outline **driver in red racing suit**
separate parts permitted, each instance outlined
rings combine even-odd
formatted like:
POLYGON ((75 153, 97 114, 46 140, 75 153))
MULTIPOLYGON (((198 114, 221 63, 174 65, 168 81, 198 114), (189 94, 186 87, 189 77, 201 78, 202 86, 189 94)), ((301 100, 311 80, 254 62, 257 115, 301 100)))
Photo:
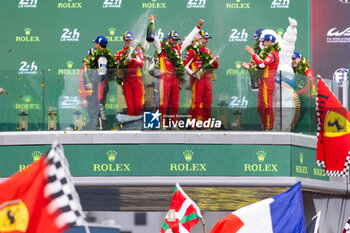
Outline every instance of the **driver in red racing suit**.
MULTIPOLYGON (((153 44, 157 52, 159 57, 161 75, 160 73, 160 103, 159 110, 162 115, 162 120, 166 116, 168 111, 168 107, 170 107, 169 112, 170 117, 171 121, 176 122, 179 109, 180 85, 183 85, 183 83, 180 84, 179 79, 176 74, 174 63, 171 61, 160 42, 156 37, 153 44)), ((170 47, 178 53, 180 60, 182 63, 181 53, 190 45, 194 38, 199 32, 205 20, 199 20, 199 25, 194 28, 182 43, 178 44, 179 34, 175 31, 169 31, 167 39, 167 43, 169 43, 170 47)), ((156 17, 152 15, 150 18, 150 21, 154 21, 156 17)))
MULTIPOLYGON (((122 84, 123 88, 124 95, 127 106, 128 115, 134 116, 142 114, 144 102, 144 87, 142 75, 142 68, 144 63, 144 59, 143 55, 142 48, 138 47, 136 50, 136 57, 128 57, 124 62, 125 65, 127 65, 126 71, 126 75, 122 84)), ((119 63, 121 59, 124 52, 129 49, 132 43, 134 38, 133 34, 129 31, 124 33, 123 38, 125 45, 122 50, 118 51, 116 54, 116 58, 119 63)), ((134 51, 129 51, 130 54, 134 51)))
MULTIPOLYGON (((272 130, 274 125, 273 97, 273 94, 275 86, 275 78, 278 68, 280 59, 278 51, 274 50, 268 54, 263 61, 254 51, 251 47, 247 46, 245 48, 248 53, 252 56, 252 58, 259 68, 264 70, 260 78, 260 83, 258 95, 258 101, 257 106, 258 112, 260 116, 264 130, 272 130)), ((265 48, 275 43, 277 38, 270 34, 266 34, 262 39, 262 43, 265 48)))
MULTIPOLYGON (((195 73, 204 63, 199 57, 199 56, 195 50, 191 49, 186 54, 183 62, 185 67, 190 63, 189 66, 190 70, 187 70, 191 77, 191 81, 190 85, 192 90, 192 101, 190 113, 192 118, 197 120, 204 121, 208 120, 211 116, 212 94, 212 84, 210 71, 206 70, 202 72, 200 70, 196 75, 195 73)), ((199 33, 202 38, 201 43, 203 47, 201 49, 198 53, 209 53, 212 59, 210 63, 210 69, 217 69, 219 65, 218 61, 219 57, 218 56, 214 57, 210 49, 206 47, 210 38, 212 38, 207 31, 203 30, 199 33)))

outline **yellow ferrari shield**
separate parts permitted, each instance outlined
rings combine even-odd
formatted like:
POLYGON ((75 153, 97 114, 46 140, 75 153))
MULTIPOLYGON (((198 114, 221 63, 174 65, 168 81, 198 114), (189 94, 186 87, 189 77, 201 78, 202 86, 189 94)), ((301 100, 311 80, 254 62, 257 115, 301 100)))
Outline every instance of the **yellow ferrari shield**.
POLYGON ((0 204, 0 232, 6 232, 19 231, 26 232, 28 225, 29 221, 29 217, 28 210, 26 206, 23 201, 19 200, 14 200, 12 201, 8 201, 4 203, 0 204))
POLYGON ((348 120, 342 115, 336 112, 332 111, 328 111, 324 122, 325 136, 328 137, 337 137, 342 136, 346 134, 350 133, 350 124, 348 120))

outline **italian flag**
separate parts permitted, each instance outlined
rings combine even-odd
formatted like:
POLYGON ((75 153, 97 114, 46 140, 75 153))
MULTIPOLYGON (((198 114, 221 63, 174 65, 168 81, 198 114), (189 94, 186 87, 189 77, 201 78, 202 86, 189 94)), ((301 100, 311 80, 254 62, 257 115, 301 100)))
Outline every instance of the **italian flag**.
POLYGON ((165 218, 161 231, 161 233, 189 233, 191 228, 198 223, 198 218, 202 218, 200 210, 193 200, 191 200, 183 190, 178 183, 177 183, 175 188, 173 194, 170 207, 168 212, 165 218))

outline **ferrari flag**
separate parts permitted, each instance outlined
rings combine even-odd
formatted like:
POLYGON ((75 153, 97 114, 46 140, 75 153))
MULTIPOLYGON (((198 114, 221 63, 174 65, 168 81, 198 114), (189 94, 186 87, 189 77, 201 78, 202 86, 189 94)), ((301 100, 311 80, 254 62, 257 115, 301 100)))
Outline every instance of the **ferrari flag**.
POLYGON ((61 232, 73 225, 80 225, 84 223, 84 217, 78 196, 73 185, 67 162, 64 156, 62 147, 59 143, 54 143, 50 151, 44 155, 37 161, 33 163, 25 170, 15 174, 0 184, 0 233, 15 233, 21 232, 32 233, 56 233, 61 232))
POLYGON ((318 76, 316 106, 317 128, 317 164, 322 166, 326 175, 333 176, 347 176, 349 172, 349 162, 350 140, 350 117, 349 112, 345 109, 341 103, 327 86, 322 79, 318 76))

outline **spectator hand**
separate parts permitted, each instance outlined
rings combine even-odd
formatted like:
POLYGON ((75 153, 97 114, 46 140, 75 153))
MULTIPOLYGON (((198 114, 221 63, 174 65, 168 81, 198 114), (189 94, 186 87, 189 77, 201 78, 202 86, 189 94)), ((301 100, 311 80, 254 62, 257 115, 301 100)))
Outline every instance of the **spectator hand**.
POLYGON ((0 90, 0 94, 3 94, 4 91, 1 87, 0 90))

